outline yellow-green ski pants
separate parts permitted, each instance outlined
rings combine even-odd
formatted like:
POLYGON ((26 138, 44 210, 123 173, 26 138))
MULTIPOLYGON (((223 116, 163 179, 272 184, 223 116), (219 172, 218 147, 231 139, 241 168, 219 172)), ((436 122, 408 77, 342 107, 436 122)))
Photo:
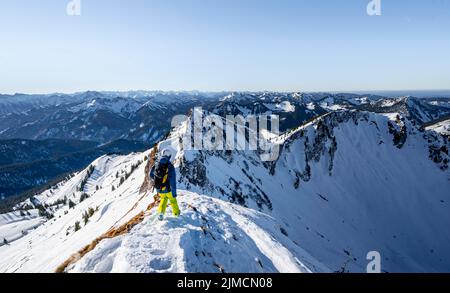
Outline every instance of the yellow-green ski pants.
POLYGON ((169 200, 170 202, 174 216, 179 216, 180 214, 180 212, 178 204, 177 199, 173 197, 171 192, 167 193, 163 193, 159 194, 160 196, 160 204, 158 209, 158 213, 165 214, 165 213, 168 203, 169 200))

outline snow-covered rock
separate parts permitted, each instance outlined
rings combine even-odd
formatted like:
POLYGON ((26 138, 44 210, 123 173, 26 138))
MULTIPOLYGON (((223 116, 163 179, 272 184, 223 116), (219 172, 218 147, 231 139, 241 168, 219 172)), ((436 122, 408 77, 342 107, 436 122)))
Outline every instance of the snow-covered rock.
POLYGON ((434 124, 426 127, 427 130, 431 130, 444 135, 450 136, 450 119, 442 121, 441 121, 434 124))

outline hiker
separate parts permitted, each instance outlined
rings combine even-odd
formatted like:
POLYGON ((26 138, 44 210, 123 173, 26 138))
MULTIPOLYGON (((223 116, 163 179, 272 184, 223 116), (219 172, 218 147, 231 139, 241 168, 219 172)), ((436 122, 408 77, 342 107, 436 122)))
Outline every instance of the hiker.
POLYGON ((159 218, 162 222, 169 201, 171 205, 174 216, 178 217, 180 213, 179 207, 177 201, 176 178, 176 174, 175 169, 173 165, 170 161, 171 157, 171 152, 167 149, 162 152, 161 157, 155 164, 152 168, 150 173, 150 177, 154 183, 154 187, 156 188, 161 201, 158 210, 159 218))

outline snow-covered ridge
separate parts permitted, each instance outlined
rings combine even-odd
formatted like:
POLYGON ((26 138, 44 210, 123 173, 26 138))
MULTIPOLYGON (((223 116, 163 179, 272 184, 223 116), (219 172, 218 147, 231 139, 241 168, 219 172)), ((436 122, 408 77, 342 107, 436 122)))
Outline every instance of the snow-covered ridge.
POLYGON ((431 130, 444 135, 449 136, 450 136, 450 119, 442 121, 441 121, 434 124, 426 127, 427 130, 431 130))
POLYGON ((8 242, 12 242, 17 240, 24 236, 31 231, 45 222, 45 219, 39 216, 39 211, 35 209, 33 210, 23 211, 19 212, 19 211, 0 215, 0 242, 0 246, 5 245, 5 243, 1 240, 7 239, 8 242))
POLYGON ((254 211, 216 199, 189 192, 182 192, 180 199, 183 215, 179 219, 171 218, 163 222, 157 221, 155 214, 150 215, 129 234, 104 241, 74 265, 66 269, 70 272, 123 272, 156 273, 179 272, 296 272, 327 271, 325 267, 321 265, 299 247, 282 235, 275 219, 254 211))

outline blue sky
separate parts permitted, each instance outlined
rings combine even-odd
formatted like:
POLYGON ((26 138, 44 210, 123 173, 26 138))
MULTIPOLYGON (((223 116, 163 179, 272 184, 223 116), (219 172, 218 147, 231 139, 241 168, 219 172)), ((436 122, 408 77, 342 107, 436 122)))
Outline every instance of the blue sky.
POLYGON ((81 16, 71 17, 66 14, 66 6, 69 0, 0 0, 0 93, 30 93, 69 92, 88 90, 197 90, 218 91, 223 90, 326 91, 450 89, 450 0, 382 0, 382 16, 368 16, 365 9, 370 0, 128 0, 81 0, 81 16))

